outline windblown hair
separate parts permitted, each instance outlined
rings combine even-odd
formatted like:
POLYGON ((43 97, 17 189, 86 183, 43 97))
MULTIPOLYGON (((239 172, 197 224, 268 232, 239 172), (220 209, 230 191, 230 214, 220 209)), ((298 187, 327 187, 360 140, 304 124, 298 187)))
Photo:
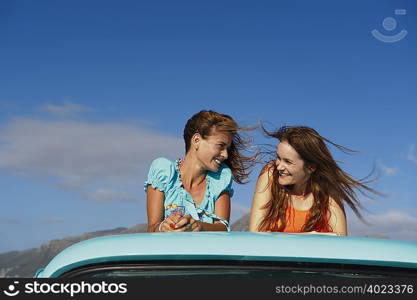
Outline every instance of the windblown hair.
POLYGON ((203 138, 207 138, 209 136, 218 132, 228 133, 232 135, 232 142, 230 147, 228 150, 228 157, 224 162, 231 170, 235 182, 242 184, 248 183, 246 180, 251 172, 256 162, 257 153, 251 156, 245 156, 240 152, 245 151, 250 151, 251 138, 244 139, 239 133, 239 131, 243 131, 252 130, 252 128, 240 127, 233 118, 225 114, 221 114, 211 110, 202 110, 191 117, 187 122, 185 126, 183 136, 185 144, 185 150, 187 154, 190 149, 192 135, 199 133, 203 138))
MULTIPOLYGON (((284 126, 274 132, 269 132, 262 126, 263 130, 267 136, 278 139, 281 142, 286 142, 294 148, 300 157, 304 160, 305 166, 312 166, 316 169, 311 175, 310 179, 307 184, 307 191, 312 193, 314 198, 313 204, 310 210, 309 218, 302 228, 302 232, 317 231, 324 231, 328 220, 327 214, 329 210, 330 198, 332 198, 342 210, 345 214, 344 205, 345 202, 362 221, 363 219, 358 209, 362 207, 358 199, 356 190, 365 195, 369 192, 380 195, 380 193, 366 185, 373 181, 368 179, 369 175, 363 179, 359 180, 354 179, 340 168, 334 159, 325 142, 330 144, 347 154, 358 152, 336 144, 321 136, 318 132, 311 128, 303 126, 284 126)), ((285 228, 286 222, 286 210, 290 200, 289 187, 281 186, 278 180, 279 174, 276 164, 276 154, 274 150, 274 159, 270 159, 269 163, 265 165, 261 172, 268 172, 269 176, 268 186, 271 185, 271 200, 264 207, 266 210, 265 218, 260 222, 258 230, 263 231, 271 230, 276 231, 281 231, 285 228)))

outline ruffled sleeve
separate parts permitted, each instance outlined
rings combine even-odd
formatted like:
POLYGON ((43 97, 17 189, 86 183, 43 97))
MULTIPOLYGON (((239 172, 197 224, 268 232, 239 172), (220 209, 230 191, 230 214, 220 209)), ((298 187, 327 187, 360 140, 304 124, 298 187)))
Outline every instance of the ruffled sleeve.
POLYGON ((233 180, 233 176, 230 169, 228 167, 228 172, 229 170, 227 177, 226 176, 224 183, 225 181, 226 186, 224 190, 228 192, 230 196, 231 197, 232 197, 234 193, 234 189, 232 188, 233 180))
POLYGON ((221 165, 223 166, 215 173, 211 173, 210 184, 210 190, 214 195, 214 199, 217 200, 217 199, 223 191, 227 191, 229 193, 230 197, 232 197, 234 193, 234 191, 232 187, 233 182, 233 178, 232 173, 229 167, 225 165, 221 165))
POLYGON ((169 160, 165 158, 161 157, 154 160, 151 164, 148 175, 147 179, 144 184, 144 189, 146 193, 147 191, 148 185, 152 185, 153 188, 161 191, 165 192, 170 181, 173 173, 174 169, 173 163, 169 160))

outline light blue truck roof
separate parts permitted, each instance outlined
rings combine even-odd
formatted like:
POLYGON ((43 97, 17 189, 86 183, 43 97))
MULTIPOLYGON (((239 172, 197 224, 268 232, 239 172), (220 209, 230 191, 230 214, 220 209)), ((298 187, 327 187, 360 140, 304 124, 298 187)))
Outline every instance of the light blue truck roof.
POLYGON ((106 236, 83 241, 75 244, 65 249, 54 258, 45 268, 38 270, 36 277, 56 277, 72 269, 86 265, 116 261, 130 261, 207 259, 226 260, 314 262, 321 263, 338 263, 410 268, 417 269, 417 243, 404 241, 382 239, 298 234, 273 233, 231 232, 191 232, 186 233, 142 233, 106 236))

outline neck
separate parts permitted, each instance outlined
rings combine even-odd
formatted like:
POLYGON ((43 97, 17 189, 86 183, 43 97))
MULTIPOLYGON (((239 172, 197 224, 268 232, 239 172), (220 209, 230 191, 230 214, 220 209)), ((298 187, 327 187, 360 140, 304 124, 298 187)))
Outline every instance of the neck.
POLYGON ((301 198, 306 197, 311 192, 308 188, 306 184, 301 184, 303 185, 292 185, 289 189, 288 188, 290 195, 301 198))
POLYGON ((197 160, 192 157, 192 156, 187 154, 186 156, 179 167, 181 175, 181 179, 184 186, 188 188, 192 188, 193 186, 197 186, 202 183, 204 182, 206 176, 206 172, 199 164, 197 160))

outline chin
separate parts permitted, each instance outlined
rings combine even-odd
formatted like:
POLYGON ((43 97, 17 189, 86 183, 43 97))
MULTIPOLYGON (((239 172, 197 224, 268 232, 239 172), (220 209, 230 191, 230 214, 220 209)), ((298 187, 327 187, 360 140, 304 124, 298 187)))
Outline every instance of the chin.
POLYGON ((280 185, 288 187, 288 186, 292 186, 293 184, 294 183, 290 180, 283 179, 279 178, 278 182, 280 185))
POLYGON ((212 171, 215 172, 217 172, 220 168, 220 166, 215 166, 212 171))
POLYGON ((220 166, 214 165, 213 164, 211 165, 206 169, 209 171, 213 172, 217 172, 219 170, 220 166))
POLYGON ((286 180, 281 177, 279 177, 278 180, 279 184, 284 185, 288 185, 288 183, 289 185, 288 180, 286 180))

